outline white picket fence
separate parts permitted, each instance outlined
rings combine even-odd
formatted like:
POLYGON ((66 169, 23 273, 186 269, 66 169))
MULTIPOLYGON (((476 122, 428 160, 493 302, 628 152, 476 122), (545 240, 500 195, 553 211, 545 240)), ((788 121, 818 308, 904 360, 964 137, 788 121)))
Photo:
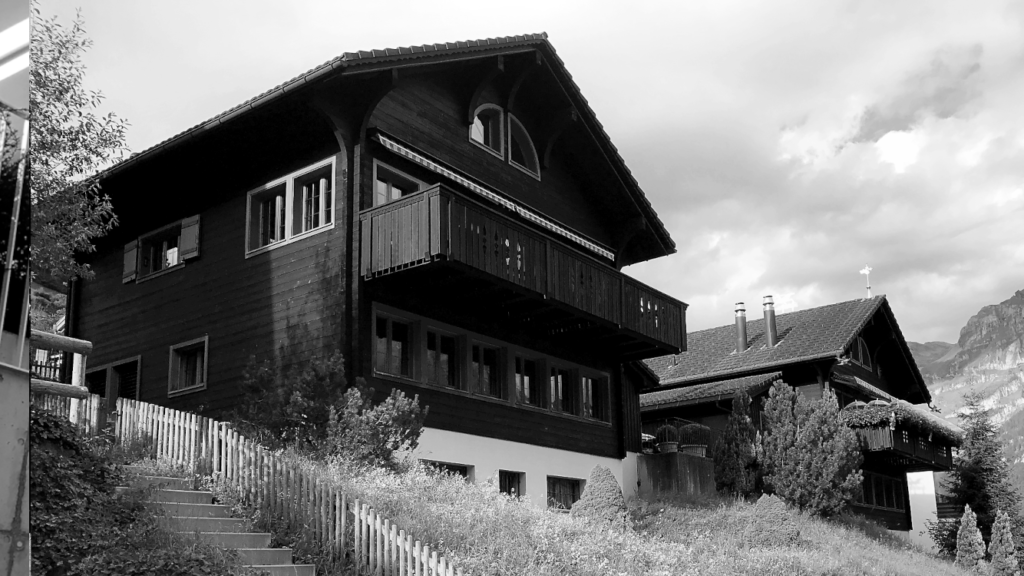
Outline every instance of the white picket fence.
MULTIPOLYGON (((227 423, 185 412, 134 400, 118 398, 114 437, 123 444, 144 438, 151 447, 151 457, 169 459, 197 473, 218 475, 236 492, 242 502, 255 508, 265 517, 274 518, 342 558, 350 551, 358 573, 394 576, 462 576, 443 557, 379 514, 367 504, 348 498, 345 493, 323 481, 319 476, 242 436, 227 423), (354 534, 351 548, 347 548, 346 535, 349 530, 354 534)), ((98 395, 89 395, 74 421, 91 434, 99 433, 98 419, 102 402, 98 395)), ((47 393, 33 394, 35 405, 71 418, 71 400, 47 393)))

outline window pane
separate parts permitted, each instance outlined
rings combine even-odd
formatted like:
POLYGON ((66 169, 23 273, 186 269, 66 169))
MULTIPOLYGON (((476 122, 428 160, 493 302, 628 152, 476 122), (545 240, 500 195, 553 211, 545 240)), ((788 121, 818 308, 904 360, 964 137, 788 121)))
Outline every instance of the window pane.
POLYGON ((392 320, 391 356, 392 368, 392 373, 404 376, 411 376, 411 348, 409 340, 409 330, 408 325, 392 320))
POLYGON ((574 415, 580 415, 580 408, 578 384, 572 373, 564 371, 562 390, 562 404, 564 412, 574 415))
POLYGON ((376 323, 376 334, 375 357, 375 370, 382 373, 387 372, 388 365, 387 358, 388 349, 387 336, 387 328, 388 320, 385 318, 377 318, 376 323))
POLYGON ((582 391, 583 416, 588 417, 594 417, 593 406, 593 380, 587 377, 581 377, 582 391))
POLYGON ((885 500, 883 482, 883 478, 879 476, 873 476, 873 492, 876 506, 885 506, 885 500))
POLYGON ((388 181, 382 180, 379 176, 375 184, 375 196, 374 205, 380 205, 385 203, 388 201, 389 191, 388 181))
POLYGON ((440 362, 439 360, 440 371, 439 375, 440 381, 448 386, 455 388, 459 388, 458 373, 458 366, 456 350, 456 342, 454 337, 442 335, 440 337, 440 362))
POLYGON ((323 224, 330 224, 332 221, 333 206, 332 205, 332 191, 330 185, 330 180, 326 178, 322 178, 320 181, 320 186, 323 197, 323 204, 324 208, 323 219, 323 224))
POLYGON ((437 384, 439 379, 438 375, 439 371, 439 352, 437 344, 437 335, 432 332, 427 332, 426 373, 426 379, 429 384, 437 384))
POLYGON ((498 369, 497 350, 492 348, 482 348, 481 380, 482 389, 485 393, 495 397, 502 397, 501 384, 498 369))
POLYGON ((540 390, 537 389, 538 385, 538 378, 536 364, 534 361, 516 357, 516 375, 517 397, 520 402, 537 406, 542 401, 540 390))

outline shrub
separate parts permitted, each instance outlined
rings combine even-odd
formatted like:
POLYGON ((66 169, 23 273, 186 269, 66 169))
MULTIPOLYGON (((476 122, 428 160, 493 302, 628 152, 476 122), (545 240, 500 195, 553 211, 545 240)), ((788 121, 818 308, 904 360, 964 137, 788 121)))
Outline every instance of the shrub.
POLYGON ((783 382, 777 382, 772 386, 764 414, 768 430, 763 441, 764 464, 767 475, 764 480, 780 498, 803 511, 826 517, 839 513, 861 491, 862 477, 859 467, 863 459, 856 434, 839 420, 837 400, 831 391, 826 391, 821 400, 809 401, 783 382))
POLYGON ((977 570, 980 561, 984 560, 985 546, 980 531, 977 526, 976 517, 968 504, 960 521, 960 526, 957 537, 957 547, 955 565, 968 570, 977 570))
POLYGON ((992 576, 1020 576, 1018 559, 1015 550, 1015 544, 1011 529, 1010 517, 1005 513, 999 510, 992 532, 992 536, 988 548, 992 576))
POLYGON ((773 495, 764 494, 760 497, 754 507, 753 519, 744 530, 743 540, 746 545, 752 547, 762 547, 785 546, 795 544, 799 538, 800 533, 798 525, 784 502, 773 495))
POLYGON ((332 406, 329 418, 326 443, 323 450, 326 455, 346 457, 362 463, 392 467, 396 464, 395 453, 401 451, 410 451, 416 450, 428 409, 419 407, 418 395, 411 399, 398 390, 393 390, 388 398, 375 407, 371 404, 372 388, 365 391, 353 387, 344 394, 342 411, 338 412, 332 406))
POLYGON ((656 429, 656 436, 657 442, 678 442, 679 438, 678 428, 669 424, 665 424, 656 429))
POLYGON ((709 427, 695 423, 690 423, 679 428, 679 442, 683 444, 709 446, 711 438, 711 431, 709 427))
POLYGON ((608 468, 601 466, 595 466, 592 471, 579 500, 571 507, 570 516, 578 518, 587 518, 591 520, 609 524, 615 529, 624 529, 626 525, 627 509, 623 495, 619 485, 612 473, 608 468))
POLYGON ((750 399, 745 390, 740 389, 734 394, 732 410, 726 426, 714 447, 713 452, 715 480, 718 490, 746 496, 753 491, 756 472, 756 464, 754 448, 755 430, 749 414, 750 399))

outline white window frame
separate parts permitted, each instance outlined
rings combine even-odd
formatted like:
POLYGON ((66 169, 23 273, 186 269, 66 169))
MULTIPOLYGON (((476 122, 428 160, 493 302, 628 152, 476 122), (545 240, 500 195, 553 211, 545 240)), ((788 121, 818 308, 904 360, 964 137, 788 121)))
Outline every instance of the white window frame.
MULTIPOLYGON (((245 219, 245 257, 249 258, 335 228, 337 220, 336 214, 339 196, 336 183, 336 156, 331 156, 271 181, 257 188, 247 192, 245 219), (303 232, 295 232, 294 227, 296 210, 300 211, 299 220, 303 218, 304 203, 300 197, 298 201, 300 206, 296 206, 296 190, 295 181, 309 173, 323 168, 330 165, 331 208, 330 206, 331 222, 303 232), (281 185, 285 184, 285 238, 260 247, 253 248, 249 245, 252 232, 251 227, 253 204, 253 197, 281 185)), ((326 213, 323 194, 320 196, 321 218, 326 213)))
POLYGON ((508 161, 510 165, 540 181, 540 160, 531 136, 525 126, 510 112, 507 115, 509 126, 507 132, 508 161), (524 152, 531 153, 537 166, 537 171, 535 172, 528 167, 520 164, 512 159, 512 145, 513 131, 512 124, 513 122, 520 128, 525 135, 529 150, 524 150, 524 152))
POLYGON ((209 349, 209 339, 208 334, 204 336, 175 344, 169 347, 168 382, 168 398, 205 390, 208 385, 209 349), (202 374, 203 378, 201 383, 188 388, 173 390, 172 387, 176 373, 174 365, 178 357, 177 350, 184 348, 191 348, 200 343, 203 343, 203 359, 202 374))
POLYGON ((486 103, 479 106, 474 113, 473 118, 473 123, 470 124, 467 131, 467 135, 470 142, 495 156, 504 160, 506 131, 505 124, 505 112, 501 107, 495 104, 486 103), (495 110, 497 113, 497 126, 498 132, 497 139, 499 147, 497 150, 485 144, 478 141, 473 138, 473 130, 477 117, 486 110, 495 110))
POLYGON ((370 206, 375 207, 382 206, 398 200, 386 200, 383 203, 377 204, 377 190, 378 170, 382 169, 387 172, 390 172, 417 185, 417 191, 410 194, 419 192, 427 188, 427 184, 423 181, 410 175, 403 171, 395 168, 393 166, 375 159, 373 163, 372 184, 370 206))

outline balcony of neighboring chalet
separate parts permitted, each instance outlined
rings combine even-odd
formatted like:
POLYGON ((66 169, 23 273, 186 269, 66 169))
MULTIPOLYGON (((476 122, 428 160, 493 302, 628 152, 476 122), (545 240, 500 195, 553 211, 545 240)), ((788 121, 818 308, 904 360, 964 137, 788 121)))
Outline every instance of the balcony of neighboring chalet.
POLYGON ((952 449, 959 446, 962 440, 962 432, 955 426, 934 415, 899 400, 888 402, 877 400, 870 403, 854 402, 842 410, 841 417, 856 432, 866 458, 905 472, 934 471, 947 471, 952 468, 952 449))
POLYGON ((573 338, 613 352, 623 361, 677 353, 685 349, 685 304, 619 272, 610 265, 546 231, 545 220, 510 205, 489 205, 472 194, 438 183, 418 192, 361 212, 361 275, 369 281, 386 278, 429 290, 492 303, 515 328, 527 331, 541 331, 548 336, 573 338))

